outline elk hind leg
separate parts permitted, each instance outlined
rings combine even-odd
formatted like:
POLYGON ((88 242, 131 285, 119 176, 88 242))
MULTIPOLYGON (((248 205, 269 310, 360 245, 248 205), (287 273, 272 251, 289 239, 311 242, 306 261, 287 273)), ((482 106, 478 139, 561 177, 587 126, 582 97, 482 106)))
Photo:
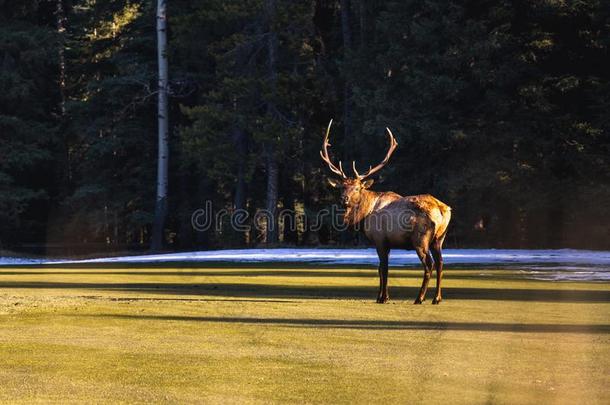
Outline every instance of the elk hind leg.
POLYGON ((441 286, 443 267, 443 262, 441 246, 435 241, 431 248, 431 252, 434 259, 434 263, 436 274, 436 290, 435 297, 432 302, 432 304, 437 304, 442 301, 441 286))
POLYGON ((437 304, 441 302, 442 300, 441 284, 443 275, 443 266, 442 247, 447 231, 446 231, 439 237, 435 239, 431 245, 431 251, 433 256, 436 273, 437 278, 436 291, 435 297, 432 303, 437 304))
POLYGON ((425 297, 432 271, 433 263, 433 259, 428 250, 424 248, 419 247, 415 249, 418 256, 424 267, 424 274, 421 288, 418 296, 414 302, 414 304, 421 304, 425 299, 425 297))

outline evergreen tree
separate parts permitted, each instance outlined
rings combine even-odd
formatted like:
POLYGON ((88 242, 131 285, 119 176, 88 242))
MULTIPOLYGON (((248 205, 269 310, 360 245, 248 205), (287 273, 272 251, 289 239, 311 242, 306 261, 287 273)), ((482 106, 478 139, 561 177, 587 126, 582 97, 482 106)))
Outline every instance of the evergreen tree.
MULTIPOLYGON (((310 217, 337 201, 337 195, 324 184, 328 174, 318 157, 323 131, 331 117, 338 123, 333 135, 333 150, 341 160, 355 160, 363 168, 379 160, 386 148, 385 126, 391 127, 400 145, 388 166, 377 179, 376 188, 407 194, 432 193, 453 207, 454 214, 447 245, 459 246, 608 248, 610 222, 609 136, 610 78, 610 7, 597 0, 550 2, 403 0, 347 0, 290 2, 285 0, 172 0, 168 34, 172 75, 167 85, 169 114, 172 118, 168 142, 171 153, 163 241, 167 247, 184 249, 252 245, 262 243, 351 244, 356 234, 335 232, 327 224, 315 232, 288 230, 297 213, 310 217), (262 209, 272 212, 264 227, 249 232, 233 231, 227 218, 219 228, 197 233, 191 225, 191 214, 210 200, 215 212, 247 210, 251 218, 262 209)), ((0 243, 4 246, 53 242, 69 245, 84 244, 87 249, 148 248, 154 221, 157 166, 157 48, 154 3, 140 0, 0 2, 0 243)))
POLYGON ((59 40, 55 26, 54 5, 44 2, 31 2, 16 6, 9 2, 2 2, 0 6, 0 246, 9 246, 25 242, 34 243, 44 243, 46 236, 46 219, 57 190, 58 172, 56 161, 60 145, 57 138, 61 111, 61 102, 58 77, 59 65, 58 54, 59 40))

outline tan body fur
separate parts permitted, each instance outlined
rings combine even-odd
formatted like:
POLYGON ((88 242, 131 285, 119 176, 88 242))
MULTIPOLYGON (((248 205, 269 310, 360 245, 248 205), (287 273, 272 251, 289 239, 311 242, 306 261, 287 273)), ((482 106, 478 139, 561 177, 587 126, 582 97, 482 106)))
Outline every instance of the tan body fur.
POLYGON ((403 197, 393 192, 377 192, 364 190, 359 205, 348 210, 349 218, 346 213, 345 222, 354 225, 364 220, 363 229, 368 239, 376 245, 384 245, 390 248, 412 248, 422 241, 426 241, 429 243, 433 240, 442 238, 448 227, 451 216, 451 208, 431 195, 420 195, 403 197), (404 226, 399 223, 399 219, 404 214, 411 215, 412 232, 405 232, 404 226))

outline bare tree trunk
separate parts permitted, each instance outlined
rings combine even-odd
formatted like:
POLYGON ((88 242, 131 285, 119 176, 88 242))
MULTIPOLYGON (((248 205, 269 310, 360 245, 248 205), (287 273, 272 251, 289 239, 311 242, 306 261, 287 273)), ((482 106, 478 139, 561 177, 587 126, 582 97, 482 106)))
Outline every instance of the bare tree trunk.
POLYGON ((56 0, 56 5, 55 12, 57 33, 59 42, 57 52, 59 71, 58 83, 60 99, 59 101, 60 123, 60 132, 62 135, 64 160, 64 170, 65 182, 62 183, 68 188, 72 180, 72 155, 70 146, 69 131, 67 131, 68 121, 66 114, 66 60, 65 56, 66 42, 66 21, 67 23, 66 11, 64 8, 63 0, 56 0))
POLYGON ((64 10, 62 0, 56 0, 56 11, 55 11, 57 22, 57 32, 59 36, 60 42, 58 49, 59 71, 59 79, 60 101, 60 108, 62 119, 65 115, 65 103, 66 95, 65 97, 66 79, 66 67, 64 50, 65 46, 65 30, 66 32, 65 23, 66 19, 64 10))
POLYGON ((157 49, 158 59, 158 151, 157 185, 156 203, 151 248, 153 250, 160 250, 163 244, 164 228, 167 213, 168 179, 168 161, 169 157, 168 138, 168 70, 167 47, 167 25, 166 0, 158 0, 157 5, 157 37, 158 45, 157 49))
POLYGON ((279 172, 278 168, 277 159, 274 152, 274 148, 269 147, 266 154, 267 180, 266 206, 267 214, 267 227, 266 242, 270 244, 278 243, 279 235, 277 216, 278 192, 278 176, 279 172))
MULTIPOLYGON (((247 184, 246 180, 247 168, 248 146, 248 135, 244 130, 238 127, 235 127, 232 132, 232 139, 238 156, 237 169, 237 180, 235 188, 233 204, 233 209, 242 211, 247 209, 247 184)), ((240 245, 245 244, 247 240, 247 236, 246 232, 234 230, 237 237, 237 241, 240 245)))
MULTIPOLYGON (((356 143, 352 129, 352 115, 351 102, 352 92, 349 61, 352 45, 352 36, 350 22, 350 0, 341 0, 340 4, 341 10, 341 23, 343 42, 343 72, 344 77, 343 100, 344 138, 344 153, 347 152, 346 157, 357 161, 357 158, 353 152, 357 150, 356 143)), ((341 244, 345 245, 350 243, 353 238, 352 232, 348 230, 341 232, 339 236, 341 244)))
POLYGON ((360 47, 361 51, 363 50, 366 43, 365 39, 366 19, 366 0, 360 0, 359 5, 359 19, 360 41, 360 47))
MULTIPOLYGON (((346 70, 344 67, 344 87, 343 91, 344 105, 344 137, 346 149, 351 151, 355 150, 356 143, 352 131, 352 115, 351 102, 352 92, 351 79, 349 71, 349 66, 346 70)), ((352 38, 350 22, 350 0, 341 0, 341 20, 343 41, 344 63, 345 67, 349 61, 352 44, 352 38)), ((357 157, 351 156, 355 159, 357 157)))
POLYGON ((246 197, 247 193, 246 174, 248 147, 248 141, 246 132, 237 127, 233 129, 232 139, 235 146, 238 158, 237 169, 237 180, 234 197, 234 209, 238 210, 242 210, 246 208, 246 197))
MULTIPOLYGON (((275 147, 272 140, 265 145, 265 151, 267 175, 267 183, 266 208, 268 216, 267 223, 267 234, 266 243, 271 244, 278 243, 279 235, 277 216, 278 190, 278 165, 275 147)), ((265 0, 265 9, 267 28, 268 73, 272 91, 271 99, 267 103, 267 113, 274 118, 276 115, 276 107, 274 103, 274 99, 277 92, 277 35, 273 28, 272 24, 276 9, 275 0, 265 0)))
POLYGON ((341 3, 341 20, 343 41, 344 51, 344 57, 351 48, 352 44, 351 32, 350 19, 350 0, 341 0, 340 5, 341 3))

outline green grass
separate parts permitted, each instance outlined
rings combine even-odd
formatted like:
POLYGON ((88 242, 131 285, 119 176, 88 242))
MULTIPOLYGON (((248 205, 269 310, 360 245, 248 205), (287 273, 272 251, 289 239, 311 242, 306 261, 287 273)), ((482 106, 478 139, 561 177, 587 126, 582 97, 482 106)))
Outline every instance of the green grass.
POLYGON ((536 403, 610 403, 610 285, 601 283, 559 283, 521 280, 512 270, 446 270, 444 303, 430 306, 433 288, 423 306, 413 306, 422 271, 390 269, 391 303, 384 305, 374 304, 377 283, 376 270, 363 268, 291 268, 26 268, 0 268, 0 401, 14 403, 51 402, 104 402, 309 403, 536 403))

